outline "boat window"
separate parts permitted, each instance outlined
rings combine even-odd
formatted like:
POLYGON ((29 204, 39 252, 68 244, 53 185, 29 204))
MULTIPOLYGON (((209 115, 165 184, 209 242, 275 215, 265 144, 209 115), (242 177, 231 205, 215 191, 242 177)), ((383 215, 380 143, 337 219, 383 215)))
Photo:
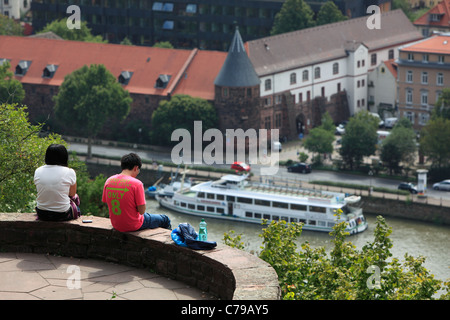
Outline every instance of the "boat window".
POLYGON ((261 219, 262 216, 261 213, 255 213, 254 216, 256 218, 261 219))
POLYGON ((283 217, 282 215, 281 220, 282 220, 286 222, 289 222, 289 218, 287 217, 283 217))
POLYGON ((237 198, 237 202, 242 203, 246 203, 250 204, 252 203, 252 199, 251 198, 247 198, 239 197, 237 198))
POLYGON ((253 217, 253 213, 251 212, 246 212, 245 215, 247 217, 253 217))
POLYGON ((310 220, 308 221, 309 225, 316 225, 316 221, 314 220, 310 220))
POLYGON ((265 219, 270 220, 270 215, 268 214, 264 214, 263 217, 265 219))
POLYGON ((255 199, 255 205, 269 206, 270 208, 270 201, 265 200, 255 199))
POLYGON ((178 206, 179 204, 179 202, 175 200, 174 203, 174 205, 178 206))
POLYGON ((197 197, 200 198, 205 198, 205 193, 203 192, 198 192, 197 197))
POLYGON ((349 214, 350 212, 350 210, 348 206, 346 205, 341 208, 341 209, 343 212, 343 214, 349 214))
POLYGON ((235 201, 235 197, 233 196, 227 196, 227 201, 231 201, 234 202, 235 201))
POLYGON ((324 221, 318 221, 318 225, 321 226, 325 227, 326 226, 326 222, 324 221))
POLYGON ((188 204, 188 208, 191 209, 195 209, 195 204, 188 204))
POLYGON ((290 222, 292 223, 296 223, 297 222, 297 218, 290 218, 290 222))
POLYGON ((326 213, 326 207, 310 206, 309 208, 310 212, 326 213))
POLYGON ((334 227, 335 223, 333 222, 329 222, 327 223, 328 227, 334 227))
POLYGON ((272 202, 272 206, 278 208, 286 208, 287 210, 288 206, 288 203, 277 202, 273 201, 275 202, 272 202))
POLYGON ((277 221, 279 221, 279 216, 272 216, 272 220, 277 221))
POLYGON ((291 204, 291 210, 294 210, 307 211, 307 206, 305 205, 291 204))
POLYGON ((206 208, 202 205, 198 205, 197 208, 197 210, 204 211, 205 209, 206 208))
POLYGON ((186 203, 182 202, 181 201, 181 205, 180 203, 181 207, 186 207, 186 203))
POLYGON ((212 193, 207 193, 206 195, 207 199, 214 199, 214 194, 212 193))
POLYGON ((217 194, 216 197, 217 200, 224 200, 224 195, 217 194))
POLYGON ((215 208, 213 207, 208 206, 207 209, 208 212, 215 212, 215 208))
POLYGON ((218 214, 219 213, 224 214, 225 213, 224 208, 216 208, 218 214))
POLYGON ((304 219, 299 219, 299 222, 305 224, 306 224, 306 220, 304 219))

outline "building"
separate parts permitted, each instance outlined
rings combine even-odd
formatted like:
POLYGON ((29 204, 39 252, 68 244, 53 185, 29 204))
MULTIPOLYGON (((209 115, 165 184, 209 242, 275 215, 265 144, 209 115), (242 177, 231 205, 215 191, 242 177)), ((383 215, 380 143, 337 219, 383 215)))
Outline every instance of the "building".
POLYGON ((397 65, 394 59, 384 61, 368 74, 368 106, 370 112, 379 113, 383 119, 393 117, 396 110, 397 94, 397 65))
MULTIPOLYGON (((391 10, 392 0, 332 0, 341 11, 344 15, 350 18, 355 18, 367 15, 367 8, 372 5, 376 5, 380 8, 381 12, 386 12, 391 10)), ((329 0, 305 0, 305 2, 309 4, 313 10, 316 14, 320 9, 321 6, 329 0)))
POLYGON ((420 31, 424 36, 429 36, 436 32, 450 32, 450 0, 442 0, 433 7, 427 12, 419 18, 414 21, 414 24, 420 31))
POLYGON ((450 36, 442 34, 434 36, 399 48, 399 57, 396 61, 398 65, 398 102, 399 116, 408 118, 412 123, 415 130, 419 132, 424 125, 428 122, 433 107, 441 94, 443 89, 450 87, 450 36))
MULTIPOLYGON (((395 10, 381 14, 381 29, 368 29, 367 24, 367 17, 363 17, 260 39, 247 42, 249 56, 256 71, 261 80, 260 91, 263 104, 268 108, 284 105, 284 109, 290 112, 282 117, 288 121, 297 121, 288 125, 289 129, 285 134, 292 138, 296 127, 298 133, 320 124, 321 108, 328 111, 336 122, 348 119, 349 116, 368 108, 368 74, 383 61, 396 58, 398 54, 397 47, 423 38, 401 10, 395 10), (322 102, 314 107, 318 100, 322 102), (329 108, 324 107, 327 103, 329 108), (340 106, 335 105, 339 102, 340 106)), ((271 122, 278 122, 272 117, 271 122)), ((281 127, 286 127, 282 120, 281 127)))
POLYGON ((21 15, 22 15, 29 11, 31 6, 32 0, 0 0, 0 14, 2 14, 8 17, 17 20, 21 19, 21 15))
MULTIPOLYGON (((172 0, 168 1, 138 0, 123 1, 115 0, 94 0, 92 1, 80 1, 78 4, 80 8, 82 22, 86 20, 94 35, 101 35, 111 43, 119 43, 126 37, 137 45, 152 45, 160 41, 168 41, 178 48, 194 48, 227 51, 234 33, 235 25, 239 25, 241 35, 246 39, 254 39, 269 35, 276 14, 280 9, 285 0, 172 0)), ((34 0, 32 4, 33 18, 33 23, 35 30, 40 30, 49 22, 67 17, 66 10, 68 6, 68 0, 34 0)))
POLYGON ((55 120, 53 109, 54 105, 53 96, 57 94, 59 87, 64 82, 64 77, 85 65, 104 64, 130 94, 133 100, 130 113, 124 124, 112 123, 99 136, 117 140, 139 138, 138 128, 151 129, 151 116, 161 100, 168 100, 174 94, 186 94, 213 102, 215 93, 214 81, 227 56, 225 52, 213 51, 173 49, 93 43, 73 41, 26 37, 0 36, 0 64, 8 61, 15 76, 22 84, 25 90, 26 96, 23 102, 28 108, 30 119, 33 123, 46 123, 52 129, 57 128, 64 131, 64 126, 55 120))

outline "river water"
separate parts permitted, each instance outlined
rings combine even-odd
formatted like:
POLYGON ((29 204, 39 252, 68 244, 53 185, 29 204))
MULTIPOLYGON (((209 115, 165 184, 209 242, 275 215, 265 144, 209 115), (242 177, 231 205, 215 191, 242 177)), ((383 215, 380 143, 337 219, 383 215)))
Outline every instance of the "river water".
MULTIPOLYGON (((450 279, 450 227, 436 225, 428 223, 385 217, 387 224, 393 229, 390 237, 393 241, 393 247, 391 253, 403 262, 405 253, 415 257, 422 256, 426 257, 424 266, 438 279, 443 280, 450 279)), ((245 246, 245 250, 251 252, 261 252, 262 240, 259 236, 262 232, 263 226, 249 223, 207 218, 208 240, 223 243, 223 234, 232 230, 237 234, 241 234, 245 246)), ((190 224, 198 231, 198 226, 201 219, 200 217, 177 213, 161 207, 156 200, 147 200, 147 212, 165 214, 170 217, 174 229, 181 223, 186 222, 190 224)), ((307 240, 312 247, 325 247, 329 253, 333 245, 331 236, 327 233, 321 232, 303 231, 298 241, 298 247, 307 240)), ((368 242, 373 241, 373 233, 376 221, 376 215, 364 215, 369 224, 368 229, 360 234, 350 236, 346 239, 352 242, 359 250, 368 242)))

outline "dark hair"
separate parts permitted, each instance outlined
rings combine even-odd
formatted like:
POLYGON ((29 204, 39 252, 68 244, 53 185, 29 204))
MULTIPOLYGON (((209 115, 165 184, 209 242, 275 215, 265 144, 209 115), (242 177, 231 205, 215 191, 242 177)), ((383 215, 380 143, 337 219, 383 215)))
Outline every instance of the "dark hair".
POLYGON ((142 164, 141 158, 136 154, 134 153, 130 153, 125 155, 121 158, 121 169, 123 170, 127 169, 129 170, 133 170, 134 167, 138 165, 139 169, 141 168, 142 164))
POLYGON ((53 165, 68 166, 68 152, 65 146, 60 144, 52 144, 47 148, 45 156, 45 163, 48 165, 53 165))

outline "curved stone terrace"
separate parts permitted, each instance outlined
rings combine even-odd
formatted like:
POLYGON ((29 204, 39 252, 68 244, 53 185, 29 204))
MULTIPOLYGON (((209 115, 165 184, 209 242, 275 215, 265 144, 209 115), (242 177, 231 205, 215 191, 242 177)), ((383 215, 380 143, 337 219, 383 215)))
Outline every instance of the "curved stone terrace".
POLYGON ((93 223, 82 223, 82 219, 65 222, 51 222, 37 221, 34 213, 0 213, 0 300, 11 299, 41 299, 45 300, 64 299, 107 300, 121 299, 136 300, 191 300, 209 300, 213 299, 230 300, 276 300, 280 298, 280 290, 276 273, 271 266, 257 257, 246 252, 220 244, 213 250, 198 251, 178 246, 172 241, 169 230, 159 228, 157 229, 123 233, 114 230, 108 218, 90 217, 93 223))

